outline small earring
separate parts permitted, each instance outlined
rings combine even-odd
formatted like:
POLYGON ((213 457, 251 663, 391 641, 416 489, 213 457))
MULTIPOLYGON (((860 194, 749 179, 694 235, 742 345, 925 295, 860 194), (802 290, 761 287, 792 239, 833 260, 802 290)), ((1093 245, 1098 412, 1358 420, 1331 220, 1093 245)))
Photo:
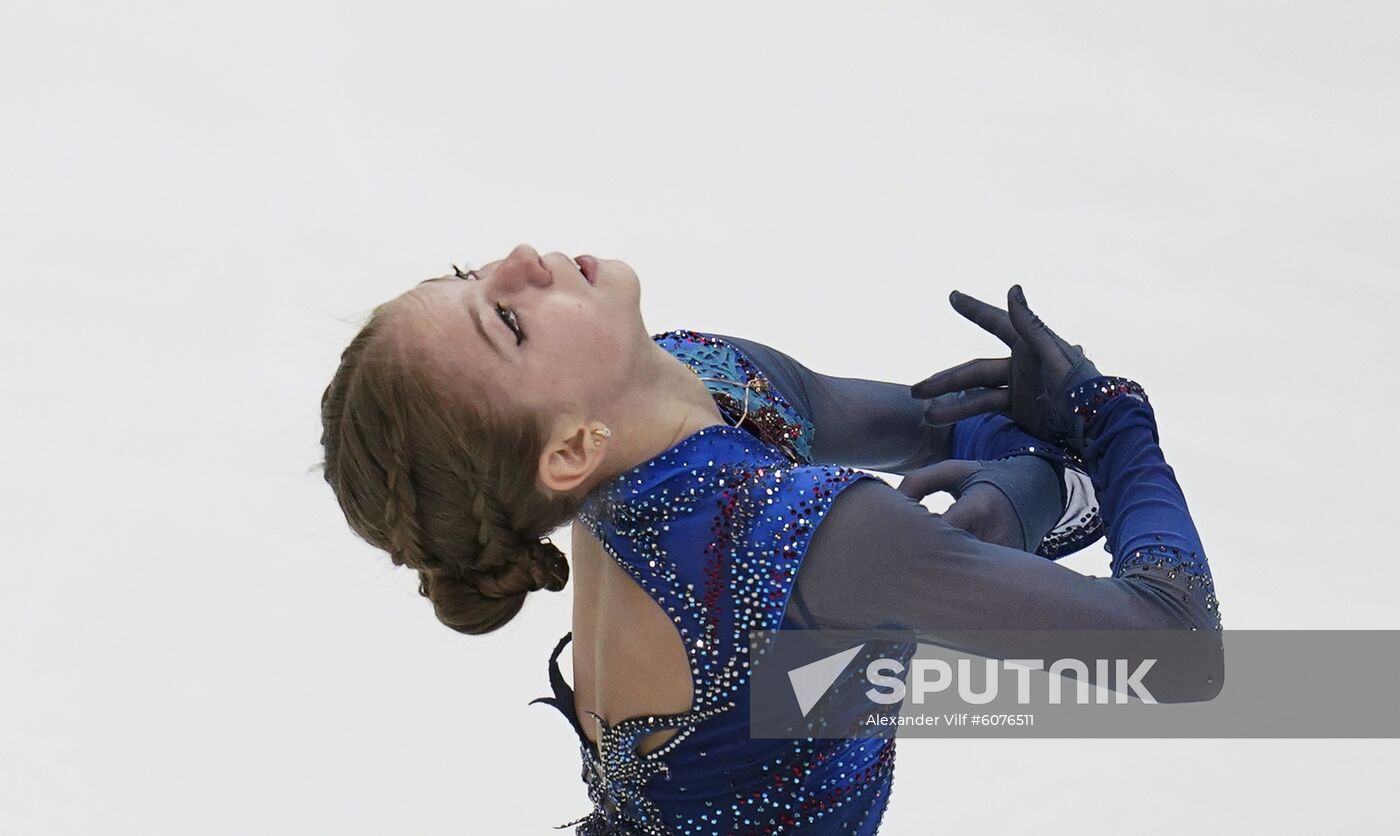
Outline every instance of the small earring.
POLYGON ((591 433, 595 435, 593 447, 594 445, 595 448, 601 445, 603 438, 609 438, 612 434, 611 430, 605 426, 601 428, 595 428, 591 430, 591 433))

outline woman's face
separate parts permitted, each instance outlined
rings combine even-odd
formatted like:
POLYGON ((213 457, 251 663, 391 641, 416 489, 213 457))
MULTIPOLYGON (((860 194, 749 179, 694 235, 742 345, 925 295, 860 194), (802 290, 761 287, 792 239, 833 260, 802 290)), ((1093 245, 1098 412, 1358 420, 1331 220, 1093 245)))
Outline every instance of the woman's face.
POLYGON ((584 421, 595 417, 597 409, 625 387, 637 363, 653 345, 640 315, 640 282, 630 266, 618 260, 584 258, 588 276, 574 259, 556 251, 542 255, 523 243, 504 258, 467 272, 466 280, 451 274, 427 280, 400 297, 411 318, 411 339, 422 340, 450 377, 463 380, 464 393, 486 392, 490 398, 500 396, 530 414, 572 415, 584 421))

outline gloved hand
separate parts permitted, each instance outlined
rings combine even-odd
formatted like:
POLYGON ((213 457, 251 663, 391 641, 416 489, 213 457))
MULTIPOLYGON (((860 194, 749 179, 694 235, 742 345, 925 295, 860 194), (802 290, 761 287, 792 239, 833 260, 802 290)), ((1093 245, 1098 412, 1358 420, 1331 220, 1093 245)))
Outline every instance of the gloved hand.
POLYGON ((1010 358, 976 359, 935 374, 910 388, 914 398, 932 399, 925 411, 925 420, 932 425, 948 425, 981 412, 1006 413, 1030 434, 1082 453, 1084 444, 1084 422, 1074 414, 1069 392, 1081 383, 1102 376, 1078 345, 1071 346, 1047 327, 1028 307, 1019 284, 1008 291, 1008 310, 1002 310, 954 290, 949 300, 956 311, 1002 340, 1011 350, 1010 358))
POLYGON ((941 515, 949 524, 973 534, 980 540, 1026 551, 1034 551, 1044 534, 1032 524, 1033 533, 1027 533, 1027 526, 1018 513, 1014 503, 999 485, 1025 476, 1017 472, 1024 463, 1014 460, 984 461, 948 459, 906 474, 897 490, 916 500, 940 491, 951 493, 956 501, 941 515), (1034 543, 1027 543, 1028 536, 1034 538, 1034 543))

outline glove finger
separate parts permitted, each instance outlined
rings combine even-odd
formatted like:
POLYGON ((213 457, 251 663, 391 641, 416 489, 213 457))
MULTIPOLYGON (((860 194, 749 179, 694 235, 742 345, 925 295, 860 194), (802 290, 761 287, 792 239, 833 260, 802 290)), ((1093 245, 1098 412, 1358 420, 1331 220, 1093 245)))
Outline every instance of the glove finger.
POLYGON ((1008 301, 1009 315, 1014 328, 1035 351, 1042 361, 1064 356, 1061 348, 1065 344, 1044 322, 1029 309, 1020 285, 1015 285, 1008 291, 1008 301))
POLYGON ((1011 396, 1008 388, 981 388, 956 392, 931 399, 924 409, 923 419, 926 424, 933 426, 945 426, 975 415, 990 412, 1009 413, 1011 408, 1011 396))
POLYGON ((1011 363, 1010 358, 998 358, 996 359, 975 359, 937 373, 911 387, 913 397, 923 399, 976 387, 1005 386, 1009 384, 1011 363))
POLYGON ((1012 323, 1006 311, 997 308, 968 295, 955 290, 950 294, 949 301, 958 313, 1000 339, 1009 347, 1015 342, 1017 335, 1012 323))
POLYGON ((946 460, 907 474, 897 489, 903 494, 918 500, 930 494, 941 491, 953 492, 965 479, 981 467, 981 463, 974 460, 946 460))

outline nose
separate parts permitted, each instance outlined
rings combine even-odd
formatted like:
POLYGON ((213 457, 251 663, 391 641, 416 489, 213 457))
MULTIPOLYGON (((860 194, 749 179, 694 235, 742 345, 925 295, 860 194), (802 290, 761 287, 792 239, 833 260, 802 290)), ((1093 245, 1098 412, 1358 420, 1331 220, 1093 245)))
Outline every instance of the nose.
POLYGON ((513 249, 497 270, 497 281, 504 287, 518 287, 524 285, 533 285, 541 287, 548 287, 553 281, 552 275, 538 252, 528 244, 520 244, 513 249))

